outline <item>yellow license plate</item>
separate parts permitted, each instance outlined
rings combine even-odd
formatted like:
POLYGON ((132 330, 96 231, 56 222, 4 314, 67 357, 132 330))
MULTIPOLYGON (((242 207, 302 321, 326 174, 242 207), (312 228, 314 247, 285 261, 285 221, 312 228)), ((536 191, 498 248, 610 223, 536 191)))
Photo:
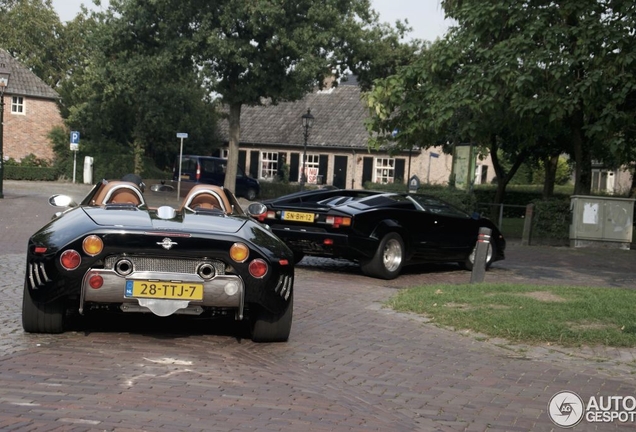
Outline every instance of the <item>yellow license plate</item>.
POLYGON ((284 211, 282 215, 283 220, 297 221, 308 222, 314 222, 314 214, 312 213, 295 212, 289 211, 284 211))
POLYGON ((203 300, 203 285, 195 283, 184 283, 157 281, 133 280, 126 280, 125 297, 142 298, 172 299, 191 300, 203 300))

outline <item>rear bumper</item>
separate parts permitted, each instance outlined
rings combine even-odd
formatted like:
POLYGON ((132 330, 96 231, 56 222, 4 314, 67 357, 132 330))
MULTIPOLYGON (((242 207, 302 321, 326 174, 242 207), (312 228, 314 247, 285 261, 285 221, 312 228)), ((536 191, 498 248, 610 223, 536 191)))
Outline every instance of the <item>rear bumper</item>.
POLYGON ((112 304, 120 304, 123 311, 130 312, 152 312, 160 316, 170 315, 174 313, 198 315, 203 312, 202 307, 237 308, 237 317, 242 318, 244 306, 245 286, 242 279, 234 275, 218 275, 209 280, 205 280, 196 275, 154 272, 134 272, 128 276, 124 277, 109 269, 91 269, 85 275, 81 286, 80 307, 80 313, 83 313, 85 303, 112 304), (184 300, 146 299, 126 297, 126 280, 176 281, 203 284, 204 295, 202 300, 184 300), (103 285, 98 289, 91 288, 88 281, 94 276, 100 276, 103 280, 103 285))
POLYGON ((339 258, 354 259, 369 257, 369 252, 374 253, 378 243, 372 239, 363 239, 345 234, 330 233, 324 230, 309 229, 280 226, 274 226, 271 231, 285 242, 290 249, 308 255, 339 258))

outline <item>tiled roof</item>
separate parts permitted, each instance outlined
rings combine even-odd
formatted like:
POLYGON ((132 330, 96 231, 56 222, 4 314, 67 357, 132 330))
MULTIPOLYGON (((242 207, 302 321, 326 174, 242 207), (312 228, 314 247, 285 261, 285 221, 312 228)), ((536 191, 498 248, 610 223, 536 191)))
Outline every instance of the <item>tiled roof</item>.
MULTIPOLYGON (((361 89, 356 85, 342 85, 323 91, 316 91, 295 102, 285 102, 274 105, 241 108, 241 130, 240 143, 256 145, 300 146, 304 144, 304 130, 301 117, 310 109, 314 118, 313 127, 309 130, 308 147, 319 147, 367 149, 370 136, 363 124, 368 112, 361 98, 361 89)), ((226 142, 228 139, 228 121, 224 119, 221 123, 221 134, 226 142)))
POLYGON ((32 97, 50 99, 60 99, 59 95, 49 86, 32 72, 23 66, 17 61, 6 51, 0 48, 0 64, 4 64, 10 71, 9 84, 5 90, 5 94, 12 95, 28 96, 32 97))

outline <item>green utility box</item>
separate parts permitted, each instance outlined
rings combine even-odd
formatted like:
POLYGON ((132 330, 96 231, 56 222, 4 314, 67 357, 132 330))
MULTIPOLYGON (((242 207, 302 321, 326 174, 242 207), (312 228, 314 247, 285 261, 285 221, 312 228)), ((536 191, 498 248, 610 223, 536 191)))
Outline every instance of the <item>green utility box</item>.
POLYGON ((573 195, 571 199, 572 222, 570 226, 570 247, 590 247, 592 246, 629 249, 632 240, 634 204, 635 199, 625 198, 573 195))

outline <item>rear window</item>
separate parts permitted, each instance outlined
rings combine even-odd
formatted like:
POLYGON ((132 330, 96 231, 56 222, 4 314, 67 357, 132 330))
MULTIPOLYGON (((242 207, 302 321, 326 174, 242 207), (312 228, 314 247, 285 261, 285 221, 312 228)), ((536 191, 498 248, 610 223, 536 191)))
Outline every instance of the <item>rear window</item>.
POLYGON ((183 172, 195 172, 197 168, 197 163, 196 159, 188 158, 184 158, 182 159, 181 170, 183 172))
POLYGON ((360 208, 367 207, 391 207, 405 209, 416 209, 415 205, 411 201, 400 195, 395 195, 391 194, 389 195, 378 195, 359 200, 354 207, 360 208))
POLYGON ((210 174, 219 175, 225 175, 225 170, 226 165, 223 160, 210 159, 201 158, 202 171, 210 174))

